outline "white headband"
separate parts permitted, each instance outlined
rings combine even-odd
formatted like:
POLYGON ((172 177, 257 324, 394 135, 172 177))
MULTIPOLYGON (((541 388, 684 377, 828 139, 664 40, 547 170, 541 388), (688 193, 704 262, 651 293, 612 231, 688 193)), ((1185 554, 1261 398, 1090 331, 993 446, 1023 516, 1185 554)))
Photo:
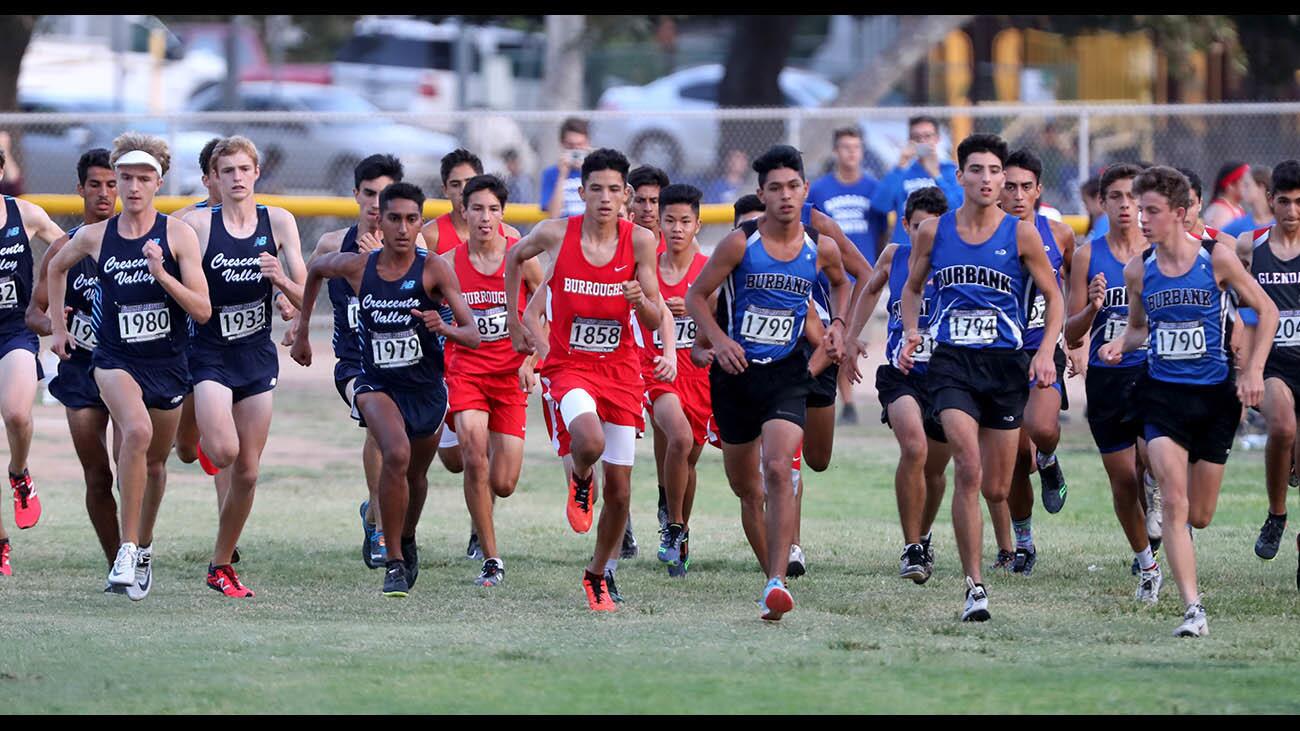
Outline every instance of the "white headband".
POLYGON ((164 175, 161 164, 153 155, 143 150, 136 149, 128 152, 121 156, 115 163, 115 168, 125 165, 148 165, 156 170, 160 178, 164 175))

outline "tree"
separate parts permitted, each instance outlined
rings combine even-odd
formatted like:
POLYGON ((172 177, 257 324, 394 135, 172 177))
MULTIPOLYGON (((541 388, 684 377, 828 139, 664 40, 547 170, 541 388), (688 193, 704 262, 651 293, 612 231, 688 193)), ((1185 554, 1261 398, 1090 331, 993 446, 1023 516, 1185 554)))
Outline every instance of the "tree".
MULTIPOLYGON (((778 81, 781 70, 785 67, 793 42, 792 30, 800 16, 734 16, 733 32, 718 93, 718 107, 775 107, 784 105, 778 81)), ((717 159, 721 165, 730 149, 741 149, 751 158, 785 139, 784 123, 780 120, 726 120, 721 123, 717 159)))
POLYGON ((0 44, 0 112, 16 110, 19 73, 22 59, 30 42, 39 15, 0 15, 0 38, 4 38, 5 42, 0 44))

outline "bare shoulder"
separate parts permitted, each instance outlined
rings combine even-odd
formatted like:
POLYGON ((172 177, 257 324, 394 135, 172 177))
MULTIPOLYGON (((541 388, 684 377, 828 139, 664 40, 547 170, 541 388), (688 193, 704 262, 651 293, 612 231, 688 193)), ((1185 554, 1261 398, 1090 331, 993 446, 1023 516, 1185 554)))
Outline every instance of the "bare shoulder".
POLYGON ((265 206, 268 212, 269 219, 273 225, 296 225, 296 217, 285 208, 277 206, 265 206))
POLYGON ((1064 222, 1049 219, 1048 223, 1049 227, 1057 241, 1069 241, 1073 242, 1077 239, 1074 229, 1064 222))
POLYGON ((319 238, 314 252, 318 255, 336 252, 340 250, 344 237, 349 229, 340 229, 326 232, 319 238))
POLYGON ((49 218, 48 213, 40 206, 23 198, 13 197, 20 215, 27 219, 43 217, 49 218))
POLYGON ((502 225, 507 237, 517 239, 522 237, 522 235, 517 228, 513 227, 512 225, 503 223, 502 225))

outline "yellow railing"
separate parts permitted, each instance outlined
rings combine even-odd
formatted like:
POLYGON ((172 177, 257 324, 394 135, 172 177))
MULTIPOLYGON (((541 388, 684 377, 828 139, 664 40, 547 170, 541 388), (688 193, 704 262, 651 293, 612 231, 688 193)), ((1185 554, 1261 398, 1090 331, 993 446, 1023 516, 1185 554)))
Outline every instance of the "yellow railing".
MULTIPOLYGON (((360 211, 354 199, 345 197, 260 195, 256 196, 259 203, 285 208, 296 216, 355 218, 360 211)), ((22 196, 56 216, 81 215, 84 201, 78 196, 62 194, 35 194, 22 196)), ((547 218, 539 206, 530 204, 511 204, 506 207, 504 218, 508 224, 534 224, 547 218)), ((705 225, 731 224, 734 218, 732 205, 726 204, 706 204, 701 206, 701 220, 705 225)), ((155 206, 164 213, 170 213, 194 202, 197 198, 190 196, 157 196, 155 206)), ((424 214, 428 219, 450 212, 451 203, 444 199, 428 199, 424 207, 424 214)), ((1067 215, 1063 219, 1080 235, 1086 234, 1087 216, 1067 215)))

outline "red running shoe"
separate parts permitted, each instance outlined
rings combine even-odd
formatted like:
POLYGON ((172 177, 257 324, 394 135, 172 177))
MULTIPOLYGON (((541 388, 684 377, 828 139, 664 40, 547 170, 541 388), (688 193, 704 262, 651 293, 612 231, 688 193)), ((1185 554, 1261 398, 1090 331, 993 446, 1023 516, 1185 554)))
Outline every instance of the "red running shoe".
POLYGON ((15 524, 21 529, 31 528, 38 523, 42 511, 40 500, 26 468, 21 475, 10 474, 10 482, 13 492, 15 524))
POLYGON ((12 571, 10 560, 10 556, 11 548, 10 544, 7 540, 2 544, 0 544, 0 575, 7 576, 12 576, 12 571))
POLYGON ((214 476, 219 473, 220 469, 214 464, 210 460, 203 451, 200 442, 197 446, 198 461, 203 471, 210 476, 214 476))
POLYGON ((237 574, 230 565, 214 566, 210 564, 208 572, 207 583, 208 587, 223 594, 228 597, 237 598, 251 598, 255 596, 252 590, 242 585, 237 574))
POLYGON ((617 611, 617 606, 610 596, 603 575, 597 576, 585 571, 582 583, 591 611, 605 611, 612 612, 617 611))
POLYGON ((575 477, 571 477, 569 483, 568 499, 566 503, 566 516, 571 527, 574 531, 581 534, 589 531, 593 521, 593 490, 594 473, 584 481, 580 481, 575 477))

